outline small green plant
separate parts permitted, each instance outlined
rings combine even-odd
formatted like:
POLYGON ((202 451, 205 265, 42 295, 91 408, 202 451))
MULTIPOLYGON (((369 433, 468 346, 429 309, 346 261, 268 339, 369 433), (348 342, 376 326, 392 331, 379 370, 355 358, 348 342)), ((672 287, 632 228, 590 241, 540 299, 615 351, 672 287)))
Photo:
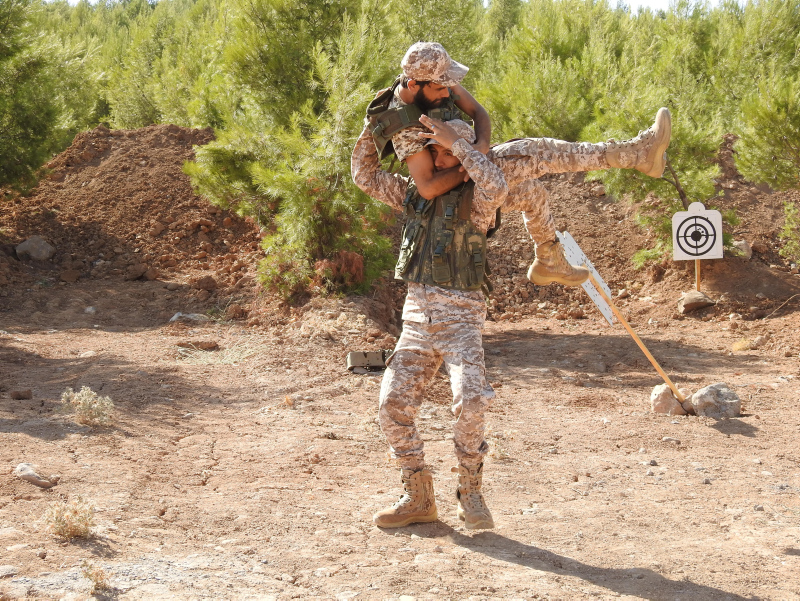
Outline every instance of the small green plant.
POLYGON ((46 531, 57 536, 67 539, 80 538, 88 538, 91 534, 91 530, 94 525, 94 506, 79 496, 68 502, 54 502, 49 505, 42 519, 46 531))
POLYGON ((61 399, 66 409, 70 409, 74 411, 76 421, 83 424, 95 426, 98 425, 104 425, 109 422, 114 409, 114 405, 110 397, 101 397, 89 387, 83 386, 77 394, 72 388, 69 388, 62 393, 61 399))
POLYGON ((83 560, 81 564, 81 570, 83 577, 89 580, 92 584, 91 594, 94 594, 109 590, 111 588, 108 574, 102 567, 95 566, 86 560, 83 560))
POLYGON ((784 209, 785 223, 778 237, 784 242, 784 246, 779 251, 780 255, 787 259, 797 262, 800 261, 800 210, 795 202, 787 201, 784 204, 784 209))

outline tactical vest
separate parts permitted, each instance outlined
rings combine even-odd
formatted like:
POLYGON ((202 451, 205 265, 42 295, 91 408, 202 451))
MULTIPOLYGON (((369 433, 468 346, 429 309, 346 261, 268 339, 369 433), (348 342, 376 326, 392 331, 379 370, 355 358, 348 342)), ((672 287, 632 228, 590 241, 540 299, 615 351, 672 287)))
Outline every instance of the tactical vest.
POLYGON ((395 269, 395 278, 444 288, 460 290, 478 290, 489 283, 485 277, 488 273, 487 256, 487 238, 470 220, 475 182, 469 181, 449 192, 432 200, 425 199, 419 195, 414 184, 410 183, 403 205, 405 217, 399 259, 395 269))
POLYGON ((455 106, 453 93, 443 102, 442 106, 424 112, 415 104, 411 104, 389 108, 396 89, 400 85, 401 77, 398 77, 390 87, 380 91, 373 101, 368 105, 366 117, 380 158, 383 159, 395 152, 391 140, 392 136, 399 131, 411 127, 426 128, 419 120, 421 115, 426 114, 430 117, 446 121, 463 118, 459 109, 455 106))

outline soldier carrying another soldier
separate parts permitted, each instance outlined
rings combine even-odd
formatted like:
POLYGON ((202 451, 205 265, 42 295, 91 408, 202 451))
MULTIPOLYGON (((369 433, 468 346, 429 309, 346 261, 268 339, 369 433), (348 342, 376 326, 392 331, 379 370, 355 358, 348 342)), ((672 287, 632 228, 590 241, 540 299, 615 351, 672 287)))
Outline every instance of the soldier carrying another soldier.
POLYGON ((425 386, 444 361, 450 379, 453 398, 455 452, 458 460, 457 513, 468 529, 493 528, 494 522, 482 494, 483 458, 489 448, 484 438, 486 408, 494 394, 485 377, 481 332, 487 311, 482 289, 485 274, 487 232, 495 223, 497 210, 523 210, 528 231, 533 235, 530 214, 553 230, 553 236, 537 247, 537 259, 528 271, 529 280, 566 281, 575 286, 586 279, 585 268, 569 266, 557 241, 549 212, 541 218, 547 202, 537 178, 546 173, 585 171, 613 167, 634 168, 653 176, 661 176, 670 135, 669 111, 660 109, 653 126, 630 141, 594 144, 532 138, 516 140, 495 146, 485 155, 475 148, 476 134, 468 124, 454 117, 455 109, 441 103, 426 106, 424 111, 405 110, 400 117, 385 111, 411 104, 419 91, 403 100, 400 95, 422 80, 446 89, 459 83, 468 69, 452 60, 439 44, 417 43, 407 52, 402 63, 406 83, 396 82, 389 101, 384 90, 369 107, 367 124, 355 146, 351 161, 353 181, 367 194, 404 213, 406 219, 395 276, 409 283, 403 311, 403 331, 387 366, 381 387, 379 417, 381 427, 401 468, 401 477, 405 492, 398 502, 373 516, 379 527, 401 527, 411 523, 437 520, 432 474, 425 466, 423 446, 414 424, 425 386), (422 193, 416 180, 381 170, 380 157, 390 143, 402 161, 412 155, 417 166, 429 161, 435 195, 431 200, 422 193), (434 113, 447 121, 425 115, 436 107, 447 109, 434 113), (549 255, 545 260, 538 251, 547 244, 549 255), (410 156, 408 148, 422 148, 410 156))

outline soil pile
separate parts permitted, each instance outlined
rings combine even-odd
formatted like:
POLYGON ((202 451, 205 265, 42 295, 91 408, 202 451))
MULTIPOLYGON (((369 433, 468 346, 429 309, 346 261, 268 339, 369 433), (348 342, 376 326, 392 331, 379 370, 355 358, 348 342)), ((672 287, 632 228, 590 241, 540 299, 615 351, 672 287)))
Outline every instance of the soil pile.
POLYGON ((259 228, 251 221, 215 207, 193 193, 188 177, 180 170, 184 162, 194 158, 193 147, 213 140, 213 131, 187 129, 172 125, 158 125, 136 130, 110 130, 102 126, 78 135, 71 146, 47 165, 50 172, 29 197, 16 197, 0 217, 0 242, 5 252, 0 254, 0 283, 8 288, 28 286, 35 282, 50 283, 92 279, 163 280, 192 289, 191 295, 199 302, 215 302, 215 298, 253 289, 259 248, 259 228), (57 249, 49 262, 19 262, 13 255, 13 246, 38 233, 57 249))

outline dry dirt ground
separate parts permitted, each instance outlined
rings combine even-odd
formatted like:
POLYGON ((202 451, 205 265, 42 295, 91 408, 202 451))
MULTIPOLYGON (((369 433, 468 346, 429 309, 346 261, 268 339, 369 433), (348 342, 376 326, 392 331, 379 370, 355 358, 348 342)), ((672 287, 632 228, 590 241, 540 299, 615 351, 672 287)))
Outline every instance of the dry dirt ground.
POLYGON ((718 305, 682 317, 675 310, 681 292, 693 288, 693 272, 669 261, 636 273, 628 259, 647 239, 631 222, 633 207, 601 196, 595 186, 568 177, 548 179, 558 223, 570 231, 614 290, 631 294, 617 303, 676 385, 694 390, 716 382, 727 382, 743 400, 742 416, 725 421, 651 414, 648 394, 661 380, 624 329, 607 325, 581 292, 524 283, 530 252, 518 216, 511 215, 492 243, 497 288, 484 338, 488 375, 498 394, 489 418, 485 492, 497 525, 493 531, 465 532, 455 515, 449 386, 441 373, 431 382, 419 422, 437 487, 440 521, 384 532, 371 525, 371 514, 397 499, 401 484, 375 420, 380 375, 350 375, 344 365, 347 351, 392 348, 403 289, 386 281, 367 297, 316 300, 290 309, 259 293, 254 281, 258 229, 195 198, 179 167, 210 134, 163 125, 132 132, 89 131, 52 165, 53 172, 32 195, 1 204, 0 243, 12 246, 37 233, 58 248, 53 260, 34 264, 0 253, 0 476, 0 598, 85 599, 91 596, 87 568, 106 574, 111 587, 95 596, 114 599, 800 599, 800 334, 800 279, 777 254, 782 201, 799 195, 773 194, 743 181, 727 163, 720 179, 724 207, 736 207, 742 220, 734 237, 748 239, 756 251, 749 262, 735 256, 703 264, 703 288, 718 305), (50 504, 80 497, 96 506, 93 536, 66 541, 45 533, 42 517, 50 504), (84 427, 59 409, 61 392, 83 385, 114 399, 114 421, 107 427, 84 427), (19 462, 33 463, 41 475, 60 474, 59 484, 45 491, 13 475, 19 462), (204 321, 168 321, 178 311, 208 315, 204 321), (200 351, 178 347, 179 343, 215 342, 218 350, 200 351), (12 393, 28 389, 33 398, 13 401, 12 393))

